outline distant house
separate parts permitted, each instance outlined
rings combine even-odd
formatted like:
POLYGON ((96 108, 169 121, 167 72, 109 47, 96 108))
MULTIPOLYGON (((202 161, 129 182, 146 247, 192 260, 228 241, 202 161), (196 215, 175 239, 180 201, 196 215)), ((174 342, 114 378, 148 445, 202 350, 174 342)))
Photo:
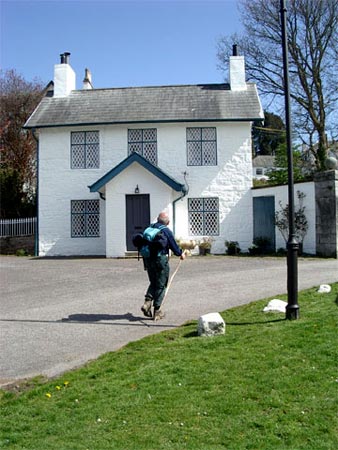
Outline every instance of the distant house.
POLYGON ((275 156, 265 155, 259 155, 253 158, 252 171, 253 178, 259 180, 267 180, 269 179, 268 172, 274 168, 275 166, 275 156))
POLYGON ((224 240, 237 240, 243 250, 251 246, 253 234, 252 196, 251 122, 264 117, 255 84, 245 82, 244 56, 230 56, 230 84, 211 84, 93 89, 90 72, 86 72, 82 90, 76 90, 75 74, 69 63, 69 54, 64 53, 54 69, 54 85, 49 85, 48 93, 25 124, 26 128, 34 129, 38 140, 38 201, 39 255, 104 255, 108 257, 121 257, 134 250, 132 236, 153 221, 161 210, 167 210, 171 218, 170 225, 177 237, 198 239, 208 235, 213 238, 212 253, 225 253, 224 240))

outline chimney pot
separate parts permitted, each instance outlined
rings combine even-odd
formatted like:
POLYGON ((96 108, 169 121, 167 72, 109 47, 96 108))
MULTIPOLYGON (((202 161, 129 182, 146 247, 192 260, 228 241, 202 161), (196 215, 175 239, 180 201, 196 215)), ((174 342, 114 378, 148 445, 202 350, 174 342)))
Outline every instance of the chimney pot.
POLYGON ((62 54, 60 54, 60 63, 63 64, 69 64, 69 58, 70 54, 69 52, 65 52, 62 54))
POLYGON ((233 56, 238 56, 238 46, 237 44, 233 44, 233 56))
POLYGON ((83 80, 83 89, 93 89, 92 80, 92 76, 90 71, 87 67, 85 70, 85 76, 83 80))

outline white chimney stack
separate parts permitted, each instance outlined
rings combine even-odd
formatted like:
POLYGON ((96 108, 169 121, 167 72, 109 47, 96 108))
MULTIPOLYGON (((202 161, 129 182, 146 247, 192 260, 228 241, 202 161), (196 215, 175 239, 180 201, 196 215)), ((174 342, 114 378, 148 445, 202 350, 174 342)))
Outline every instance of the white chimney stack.
POLYGON ((238 56, 236 43, 233 47, 233 55, 229 59, 229 70, 230 86, 231 90, 236 91, 245 90, 247 89, 245 77, 245 63, 244 56, 238 56))
POLYGON ((86 90, 93 89, 92 80, 92 76, 90 71, 87 67, 85 70, 85 76, 83 82, 83 89, 86 90))
POLYGON ((69 64, 69 59, 70 53, 66 52, 60 55, 61 59, 60 64, 56 64, 54 67, 54 97, 64 97, 68 96, 71 91, 76 89, 76 76, 74 71, 69 64))

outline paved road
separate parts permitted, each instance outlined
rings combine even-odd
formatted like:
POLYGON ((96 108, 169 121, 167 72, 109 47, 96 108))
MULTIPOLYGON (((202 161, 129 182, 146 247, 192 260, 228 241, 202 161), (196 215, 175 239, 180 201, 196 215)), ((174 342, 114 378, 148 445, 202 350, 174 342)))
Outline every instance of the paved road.
MULTIPOLYGON (((0 309, 0 385, 36 375, 55 376, 97 357, 101 354, 118 349, 130 341, 174 327, 208 312, 221 311, 262 298, 273 296, 286 292, 286 262, 284 258, 220 257, 192 257, 182 262, 170 289, 166 302, 166 319, 155 323, 143 317, 140 309, 147 284, 147 277, 142 268, 142 262, 132 259, 37 259, 10 257, 0 257, 1 292, 0 309)), ((338 281, 338 261, 331 259, 299 259, 299 289, 338 281)), ((180 260, 174 257, 171 261, 172 273, 180 260)))

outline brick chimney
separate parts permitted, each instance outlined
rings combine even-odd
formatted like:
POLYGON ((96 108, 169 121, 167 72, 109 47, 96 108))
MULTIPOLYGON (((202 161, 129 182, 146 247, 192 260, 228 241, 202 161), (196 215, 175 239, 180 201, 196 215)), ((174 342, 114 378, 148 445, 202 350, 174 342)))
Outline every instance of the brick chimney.
POLYGON ((247 89, 245 77, 245 65, 244 56, 239 56, 237 46, 235 43, 233 46, 233 55, 229 59, 229 70, 230 86, 231 90, 236 91, 245 90, 247 89))
POLYGON ((74 71, 69 63, 69 59, 70 53, 66 52, 60 55, 60 64, 56 64, 54 67, 54 97, 67 97, 71 91, 76 89, 76 76, 74 71))

